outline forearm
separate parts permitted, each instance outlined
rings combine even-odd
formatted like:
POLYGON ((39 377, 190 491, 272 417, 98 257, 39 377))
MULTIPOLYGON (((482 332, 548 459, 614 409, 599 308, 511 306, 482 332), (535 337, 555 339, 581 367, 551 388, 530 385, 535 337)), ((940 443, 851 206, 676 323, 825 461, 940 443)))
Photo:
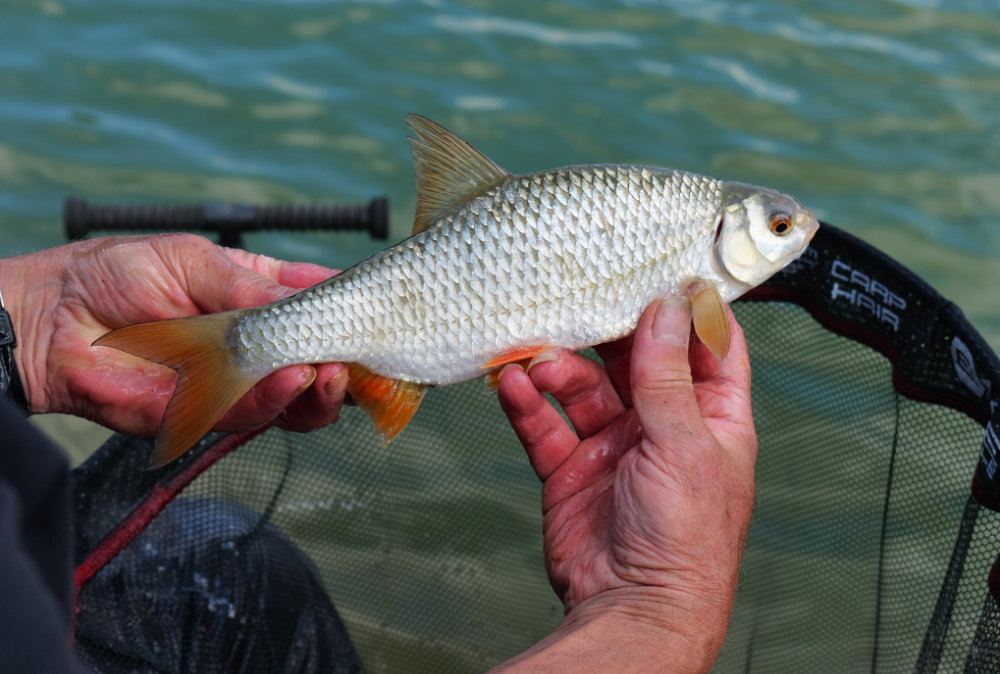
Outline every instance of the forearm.
POLYGON ((731 596, 715 602, 697 598, 679 601, 663 590, 644 587, 609 591, 580 604, 569 613, 556 631, 523 653, 493 670, 498 673, 543 672, 706 672, 711 666, 723 644, 732 604, 731 596))

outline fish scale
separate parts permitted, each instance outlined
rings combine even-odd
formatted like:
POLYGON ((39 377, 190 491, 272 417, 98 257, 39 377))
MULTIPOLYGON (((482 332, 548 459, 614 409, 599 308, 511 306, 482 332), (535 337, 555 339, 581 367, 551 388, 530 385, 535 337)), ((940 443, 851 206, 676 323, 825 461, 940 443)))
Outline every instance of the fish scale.
POLYGON ((621 338, 633 331, 644 308, 658 297, 691 292, 695 331, 719 358, 728 349, 728 325, 723 306, 801 254, 818 225, 812 213, 792 198, 767 188, 726 181, 674 169, 635 165, 582 165, 513 176, 444 128, 418 116, 409 116, 418 194, 413 236, 316 286, 271 305, 187 319, 176 319, 120 328, 96 341, 176 368, 180 374, 174 397, 167 408, 151 464, 164 464, 193 444, 259 379, 288 364, 342 362, 349 364, 348 390, 388 441, 411 419, 427 386, 448 384, 495 373, 506 363, 524 361, 553 348, 576 349, 621 338))

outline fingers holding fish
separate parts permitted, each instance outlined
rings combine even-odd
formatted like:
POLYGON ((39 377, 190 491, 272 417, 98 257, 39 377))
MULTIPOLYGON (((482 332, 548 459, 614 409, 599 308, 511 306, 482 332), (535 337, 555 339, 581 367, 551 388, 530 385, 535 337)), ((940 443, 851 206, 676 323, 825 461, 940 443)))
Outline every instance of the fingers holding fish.
MULTIPOLYGON (((605 479, 610 487, 620 457, 638 444, 642 437, 642 428, 634 410, 626 410, 593 435, 578 443, 544 482, 542 501, 543 513, 605 479)), ((604 485, 598 486, 595 493, 599 494, 604 485)))
POLYGON ((633 399, 647 439, 663 452, 664 461, 699 459, 693 449, 699 447, 711 453, 721 447, 730 459, 742 462, 755 460, 756 446, 750 402, 749 359, 743 333, 729 309, 726 316, 732 336, 731 352, 720 362, 708 347, 691 336, 691 304, 684 298, 671 298, 652 305, 644 314, 634 337, 633 363, 643 363, 644 367, 632 367, 633 399), (679 436, 714 437, 717 443, 689 443, 686 456, 682 457, 671 450, 679 436))
POLYGON ((149 271, 158 271, 161 278, 161 296, 173 298, 182 298, 191 304, 161 317, 184 316, 193 313, 213 313, 275 301, 289 293, 274 279, 256 272, 252 259, 256 256, 246 253, 234 260, 228 251, 202 236, 183 233, 158 236, 122 238, 123 243, 108 251, 119 265, 127 258, 131 263, 144 265, 149 271), (146 247, 156 256, 148 259, 142 255, 146 247))
POLYGON ((611 382, 620 399, 625 407, 632 407, 630 380, 630 367, 632 344, 632 335, 620 339, 595 346, 595 350, 603 362, 611 382))
POLYGON ((691 335, 691 305, 686 298, 673 297, 653 303, 643 314, 635 333, 632 358, 631 381, 634 405, 644 426, 645 437, 656 446, 669 447, 678 434, 698 435, 700 430, 692 427, 702 423, 698 402, 695 397, 689 360, 689 342, 691 335))
POLYGON ((580 441, 577 435, 565 420, 536 387, 531 378, 518 366, 507 366, 500 373, 498 397, 501 406, 526 452, 532 466, 540 480, 545 480, 569 456, 580 441))
POLYGON ((335 275, 338 271, 315 264, 300 262, 288 262, 263 255, 253 254, 241 249, 224 248, 226 255, 237 264, 269 278, 286 287, 298 289, 307 288, 322 282, 335 275))
MULTIPOLYGON (((235 414, 226 415, 219 425, 237 428, 253 428, 273 420, 276 425, 284 429, 303 432, 325 427, 336 420, 345 394, 347 379, 346 367, 339 363, 329 363, 316 366, 297 366, 276 372, 262 380, 235 408, 235 414)), ((288 262, 238 249, 215 248, 214 253, 237 269, 230 272, 231 280, 223 297, 208 290, 196 294, 200 297, 215 298, 221 304, 211 309, 218 311, 253 306, 290 296, 298 290, 323 282, 338 272, 331 269, 310 263, 288 262)), ((199 278, 211 275, 194 275, 199 278)))
POLYGON ((245 431, 258 428, 272 421, 280 414, 300 395, 310 387, 315 379, 315 369, 310 366, 295 366, 279 370, 265 377, 248 391, 221 419, 216 425, 216 430, 235 431, 245 431))
POLYGON ((731 310, 727 308, 728 320, 732 337, 730 353, 723 362, 718 361, 702 343, 693 344, 689 358, 691 366, 695 393, 702 416, 706 424, 724 446, 738 448, 738 453, 743 459, 753 461, 756 456, 756 435, 754 430, 751 403, 751 370, 747 345, 742 328, 738 324, 731 310))
POLYGON ((315 366, 316 376, 314 382, 288 405, 275 421, 277 427, 299 432, 305 432, 319 429, 334 423, 339 417, 340 410, 345 397, 348 380, 347 369, 344 365, 337 363, 328 363, 315 366))
POLYGON ((280 427, 297 431, 310 431, 328 424, 338 416, 347 380, 344 365, 335 363, 317 367, 307 366, 296 366, 284 368, 264 378, 245 395, 219 422, 218 428, 231 431, 251 430, 273 421, 280 427))
POLYGON ((279 300, 294 294, 297 290, 310 287, 335 275, 336 271, 315 264, 285 261, 240 250, 220 247, 204 238, 178 234, 203 241, 204 250, 195 255, 185 252, 188 243, 178 242, 171 252, 183 258, 183 265, 190 270, 186 277, 188 293, 203 313, 219 312, 256 306, 279 300), (225 284, 216 283, 217 279, 228 279, 225 284))
POLYGON ((555 360, 546 360, 529 368, 528 375, 538 390, 552 395, 558 402, 572 423, 579 438, 584 439, 598 432, 625 410, 624 406, 604 367, 598 363, 575 353, 563 350, 556 352, 555 360))
POLYGON ((323 282, 336 275, 340 271, 309 263, 293 263, 281 262, 276 278, 279 283, 287 287, 298 289, 304 289, 323 282))

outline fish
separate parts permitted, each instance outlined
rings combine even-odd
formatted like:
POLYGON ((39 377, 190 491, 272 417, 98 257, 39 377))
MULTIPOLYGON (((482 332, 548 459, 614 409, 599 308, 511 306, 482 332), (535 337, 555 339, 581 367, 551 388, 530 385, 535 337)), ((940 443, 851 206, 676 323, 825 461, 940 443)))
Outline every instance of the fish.
POLYGON ((695 334, 722 360, 730 340, 724 305, 764 281, 802 253, 820 225, 812 212, 793 197, 769 188, 650 165, 614 164, 576 165, 524 174, 511 174, 449 130, 418 114, 408 114, 417 197, 412 235, 323 282, 277 302, 253 308, 131 325, 108 332, 95 342, 175 369, 178 383, 163 416, 149 464, 155 468, 171 462, 200 440, 253 385, 268 374, 292 364, 347 363, 349 395, 370 417, 385 444, 401 432, 415 414, 427 389, 482 377, 494 388, 504 365, 528 362, 557 348, 576 350, 621 338, 633 332, 644 308, 659 297, 690 294, 695 334))

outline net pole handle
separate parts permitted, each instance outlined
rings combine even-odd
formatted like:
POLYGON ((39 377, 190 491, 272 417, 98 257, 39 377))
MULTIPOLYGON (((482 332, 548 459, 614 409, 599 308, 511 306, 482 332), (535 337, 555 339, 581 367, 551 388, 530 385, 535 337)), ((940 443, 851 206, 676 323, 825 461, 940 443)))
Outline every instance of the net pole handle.
POLYGON ((64 204, 64 226, 67 240, 85 239, 92 231, 209 231, 216 232, 222 245, 242 247, 242 233, 247 232, 269 230, 283 231, 302 230, 319 230, 336 231, 353 230, 366 231, 373 239, 388 239, 388 198, 377 196, 365 204, 312 206, 280 205, 264 206, 247 204, 213 203, 198 205, 137 205, 91 204, 79 197, 68 197, 64 204))

